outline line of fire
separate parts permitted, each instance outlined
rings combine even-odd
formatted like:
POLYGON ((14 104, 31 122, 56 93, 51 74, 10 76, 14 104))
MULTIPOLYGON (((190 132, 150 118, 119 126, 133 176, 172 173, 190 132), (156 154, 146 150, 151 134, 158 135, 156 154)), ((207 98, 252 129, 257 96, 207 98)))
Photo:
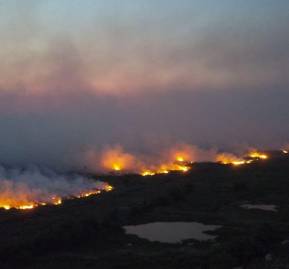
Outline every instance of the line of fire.
MULTIPOLYGON (((194 166, 198 166, 198 162, 194 162, 185 151, 175 151, 170 161, 168 161, 158 165, 150 165, 147 167, 141 166, 137 172, 132 173, 127 170, 125 158, 121 155, 115 156, 115 158, 108 158, 107 163, 107 175, 119 176, 127 174, 133 174, 144 177, 153 177, 158 175, 162 175, 179 173, 183 174, 192 173, 194 166)), ((104 192, 112 191, 114 187, 106 183, 102 189, 96 188, 79 192, 79 193, 69 196, 62 197, 58 195, 52 195, 43 201, 39 200, 33 200, 33 198, 27 198, 28 196, 24 193, 13 198, 13 194, 7 195, 7 193, 0 193, 0 208, 7 210, 13 209, 20 210, 31 210, 37 207, 51 205, 57 206, 62 204, 64 200, 79 199, 98 195, 104 192)), ((272 158, 288 156, 288 150, 270 151, 263 151, 253 150, 241 157, 227 153, 218 154, 215 161, 210 163, 218 165, 233 167, 239 167, 251 165, 255 163, 265 162, 272 158)))

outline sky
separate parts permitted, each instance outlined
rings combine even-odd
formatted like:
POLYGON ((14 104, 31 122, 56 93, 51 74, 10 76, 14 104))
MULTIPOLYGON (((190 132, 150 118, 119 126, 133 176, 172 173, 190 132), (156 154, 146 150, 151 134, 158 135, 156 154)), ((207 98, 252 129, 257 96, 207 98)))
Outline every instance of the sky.
POLYGON ((205 147, 230 148, 253 146, 266 148, 279 147, 288 141, 289 129, 289 29, 289 2, 284 0, 108 0, 0 0, 0 163, 42 163, 50 165, 73 163, 90 147, 98 150, 107 145, 120 144, 132 151, 143 151, 166 144, 183 142, 205 147))

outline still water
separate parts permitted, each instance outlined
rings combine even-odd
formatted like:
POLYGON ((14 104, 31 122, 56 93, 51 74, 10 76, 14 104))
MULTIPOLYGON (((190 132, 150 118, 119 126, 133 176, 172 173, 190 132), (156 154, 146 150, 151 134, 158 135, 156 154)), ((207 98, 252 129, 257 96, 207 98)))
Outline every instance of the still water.
POLYGON ((193 222, 154 222, 156 223, 151 223, 133 226, 123 226, 127 234, 131 234, 136 235, 141 238, 146 239, 150 241, 156 241, 164 243, 178 243, 183 240, 190 239, 200 240, 198 241, 212 240, 216 238, 216 236, 206 234, 207 231, 214 231, 222 226, 215 225, 205 225, 201 223, 193 222))
POLYGON ((277 211, 277 207, 276 205, 260 204, 244 204, 240 206, 245 209, 257 209, 261 210, 270 211, 276 212, 277 211))

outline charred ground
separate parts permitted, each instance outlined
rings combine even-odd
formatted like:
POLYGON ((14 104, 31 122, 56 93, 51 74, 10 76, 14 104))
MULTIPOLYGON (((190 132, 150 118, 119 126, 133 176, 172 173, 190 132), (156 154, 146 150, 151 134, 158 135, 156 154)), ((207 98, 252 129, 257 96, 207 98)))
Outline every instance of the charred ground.
POLYGON ((289 156, 272 152, 272 158, 239 167, 209 163, 194 164, 190 172, 185 174, 179 173, 149 177, 134 175, 102 177, 114 187, 114 191, 85 199, 65 201, 60 207, 50 206, 37 208, 31 211, 0 210, 0 250, 1 268, 152 268, 232 268, 240 266, 244 268, 288 268, 289 264, 289 243, 285 242, 289 237, 289 156), (147 241, 132 235, 126 235, 122 225, 147 223, 157 221, 195 221, 223 226, 214 233, 218 238, 214 241, 202 242, 187 240, 177 244, 167 244, 147 241), (277 212, 244 209, 239 206, 245 202, 269 204, 275 204, 278 208, 277 212))

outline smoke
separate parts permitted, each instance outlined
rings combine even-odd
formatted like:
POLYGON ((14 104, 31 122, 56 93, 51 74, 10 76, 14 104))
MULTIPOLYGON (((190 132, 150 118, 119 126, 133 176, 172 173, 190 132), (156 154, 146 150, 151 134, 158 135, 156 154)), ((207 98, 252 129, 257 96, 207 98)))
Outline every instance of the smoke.
POLYGON ((13 207, 18 208, 32 207, 41 204, 60 204, 62 199, 67 198, 79 197, 94 193, 101 190, 106 190, 108 186, 106 182, 97 181, 75 174, 59 174, 49 169, 36 167, 28 167, 23 169, 0 166, 0 207, 9 208, 13 207))
POLYGON ((169 93, 161 93, 147 94, 133 98, 129 96, 121 98, 82 94, 58 95, 59 98, 49 97, 22 96, 17 94, 0 94, 0 108, 1 112, 0 123, 1 128, 0 139, 0 163, 12 165, 22 165, 37 164, 59 169, 69 169, 83 165, 86 152, 92 149, 99 155, 105 145, 122 145, 125 151, 138 155, 154 156, 158 152, 162 152, 176 144, 182 143, 196 146, 206 149, 216 148, 222 151, 238 151, 251 146, 263 149, 272 148, 279 148, 288 140, 289 126, 285 123, 289 121, 287 101, 289 97, 289 92, 276 89, 260 92, 228 92, 224 91, 216 92, 193 92, 186 90, 181 90, 169 93))
MULTIPOLYGON (((215 148, 206 149, 193 145, 182 143, 175 144, 161 150, 158 146, 154 152, 146 153, 128 152, 120 145, 105 147, 102 151, 98 152, 92 149, 86 152, 84 160, 86 169, 92 172, 113 173, 134 173, 146 176, 150 176, 158 174, 167 174, 171 172, 188 172, 193 164, 197 162, 215 162, 237 166, 248 164, 257 159, 260 160, 264 160, 269 158, 265 151, 261 151, 255 148, 251 147, 240 149, 234 153, 221 151, 215 148)), ((283 147, 283 153, 287 154, 286 147, 283 147)))
POLYGON ((101 172, 105 173, 114 172, 121 172, 142 173, 146 171, 156 171, 163 172, 173 170, 181 170, 185 167, 180 164, 183 163, 209 161, 217 161, 218 151, 215 149, 203 149, 194 145, 192 145, 181 143, 168 145, 166 147, 157 147, 149 152, 126 151, 121 145, 109 146, 105 147, 99 151, 90 148, 84 155, 83 164, 90 172, 101 172))
POLYGON ((31 0, 26 3, 12 0, 2 2, 0 13, 1 60, 0 67, 0 163, 18 166, 33 164, 66 170, 87 166, 94 171, 106 170, 108 165, 102 158, 106 148, 121 144, 122 148, 113 153, 130 170, 152 164, 159 165, 160 160, 170 163, 170 149, 178 144, 198 145, 188 153, 191 160, 214 160, 209 151, 241 151, 251 146, 259 148, 280 148, 288 139, 289 132, 288 87, 289 54, 288 45, 288 15, 285 1, 259 9, 253 1, 240 5, 238 9, 227 1, 229 7, 228 15, 222 4, 210 3, 220 14, 212 14, 207 5, 200 9, 190 1, 177 2, 171 1, 127 1, 121 5, 115 1, 107 5, 102 1, 61 1, 54 3, 31 0))
POLYGON ((98 154, 95 150, 91 149, 87 151, 84 155, 84 159, 85 165, 90 171, 97 172, 103 171, 107 172, 114 171, 123 171, 123 170, 132 172, 136 170, 136 158, 132 154, 125 152, 123 148, 119 145, 114 146, 109 146, 105 148, 98 154))
POLYGON ((13 0, 1 2, 0 17, 1 58, 0 67, 0 178, 0 205, 8 207, 30 206, 39 203, 57 203, 66 197, 78 197, 97 189, 104 189, 107 185, 79 175, 67 174, 69 170, 100 172, 132 172, 149 174, 153 171, 164 173, 169 170, 187 171, 182 163, 203 161, 243 162, 238 156, 252 147, 261 149, 280 148, 288 141, 289 129, 289 84, 288 75, 289 69, 288 3, 284 1, 259 7, 258 1, 234 3, 230 1, 203 3, 199 1, 125 1, 56 1, 32 0, 22 1, 13 0))

